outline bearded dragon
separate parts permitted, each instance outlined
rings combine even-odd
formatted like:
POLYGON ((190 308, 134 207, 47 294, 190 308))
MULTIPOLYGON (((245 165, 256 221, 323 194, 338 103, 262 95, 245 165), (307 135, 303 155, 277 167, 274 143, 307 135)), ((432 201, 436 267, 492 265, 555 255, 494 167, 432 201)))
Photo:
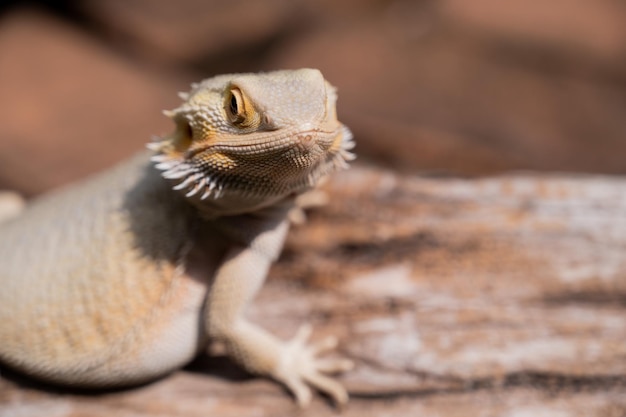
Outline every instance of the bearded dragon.
POLYGON ((305 324, 292 341, 284 342, 247 319, 244 311, 264 282, 270 265, 280 254, 289 225, 289 213, 297 209, 297 197, 313 187, 331 171, 347 167, 353 145, 351 132, 336 119, 336 91, 316 69, 305 69, 254 74, 234 74, 217 76, 192 85, 190 93, 181 93, 182 106, 164 113, 176 123, 173 132, 149 143, 149 149, 101 174, 36 199, 17 216, 0 223, 0 363, 32 377, 56 384, 84 387, 120 387, 147 382, 184 366, 216 339, 223 344, 229 357, 252 373, 269 376, 285 385, 302 407, 311 401, 313 387, 341 404, 348 402, 347 390, 327 374, 349 370, 352 361, 319 356, 338 344, 334 337, 311 345, 307 342, 311 329, 305 324))

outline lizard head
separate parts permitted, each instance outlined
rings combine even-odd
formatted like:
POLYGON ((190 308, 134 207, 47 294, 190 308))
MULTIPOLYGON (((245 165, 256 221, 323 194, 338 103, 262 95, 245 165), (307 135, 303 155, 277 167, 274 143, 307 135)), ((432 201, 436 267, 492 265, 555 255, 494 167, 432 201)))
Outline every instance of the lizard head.
POLYGON ((303 69, 255 74, 234 74, 217 76, 192 85, 190 93, 180 93, 184 103, 174 110, 165 112, 177 125, 172 133, 148 145, 157 152, 152 159, 165 178, 174 182, 174 188, 197 203, 218 206, 235 203, 242 207, 270 203, 313 186, 324 176, 334 169, 347 167, 347 162, 355 157, 349 150, 353 147, 352 136, 349 130, 336 119, 336 92, 317 69, 303 69))

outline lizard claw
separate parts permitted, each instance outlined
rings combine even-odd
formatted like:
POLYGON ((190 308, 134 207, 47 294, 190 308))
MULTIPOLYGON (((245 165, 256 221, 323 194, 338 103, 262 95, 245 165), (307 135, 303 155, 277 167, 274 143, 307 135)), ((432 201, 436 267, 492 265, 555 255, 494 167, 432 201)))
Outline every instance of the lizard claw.
POLYGON ((330 396, 337 405, 342 406, 348 402, 348 394, 344 387, 333 379, 323 374, 343 372, 353 368, 353 362, 345 359, 318 359, 317 355, 336 348, 338 343, 336 338, 330 337, 309 346, 307 342, 312 332, 311 326, 305 324, 299 330, 294 338, 284 346, 281 360, 275 378, 284 383, 287 388, 293 393, 299 406, 304 408, 311 402, 312 394, 310 386, 330 396))

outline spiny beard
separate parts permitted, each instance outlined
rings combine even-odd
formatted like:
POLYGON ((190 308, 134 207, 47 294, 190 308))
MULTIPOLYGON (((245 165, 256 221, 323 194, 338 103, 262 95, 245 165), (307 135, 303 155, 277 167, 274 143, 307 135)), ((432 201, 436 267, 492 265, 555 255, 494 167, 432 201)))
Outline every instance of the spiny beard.
MULTIPOLYGON (((160 152, 150 158, 156 168, 161 171, 162 177, 175 183, 172 189, 184 193, 186 198, 199 197, 201 201, 209 198, 218 199, 223 196, 226 191, 235 190, 240 191, 243 197, 262 197, 273 192, 265 187, 257 187, 241 190, 236 187, 229 186, 228 175, 211 174, 206 168, 191 159, 186 160, 183 156, 175 156, 162 153, 164 141, 160 138, 155 138, 154 142, 147 144, 148 149, 160 152)), ((348 169, 348 162, 356 158, 351 150, 354 146, 353 135, 347 127, 342 126, 342 139, 339 150, 334 153, 329 159, 320 163, 299 181, 294 182, 286 191, 284 186, 277 186, 277 190, 287 193, 315 186, 320 178, 335 170, 348 169)))

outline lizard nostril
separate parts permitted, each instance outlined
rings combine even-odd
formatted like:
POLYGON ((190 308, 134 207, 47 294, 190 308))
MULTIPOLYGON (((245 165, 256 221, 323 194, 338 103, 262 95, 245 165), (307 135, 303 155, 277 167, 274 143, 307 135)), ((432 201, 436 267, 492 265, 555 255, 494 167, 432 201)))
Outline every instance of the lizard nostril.
POLYGON ((301 149, 305 150, 309 150, 313 147, 315 143, 313 134, 308 133, 304 134, 298 135, 298 141, 301 148, 301 149))

